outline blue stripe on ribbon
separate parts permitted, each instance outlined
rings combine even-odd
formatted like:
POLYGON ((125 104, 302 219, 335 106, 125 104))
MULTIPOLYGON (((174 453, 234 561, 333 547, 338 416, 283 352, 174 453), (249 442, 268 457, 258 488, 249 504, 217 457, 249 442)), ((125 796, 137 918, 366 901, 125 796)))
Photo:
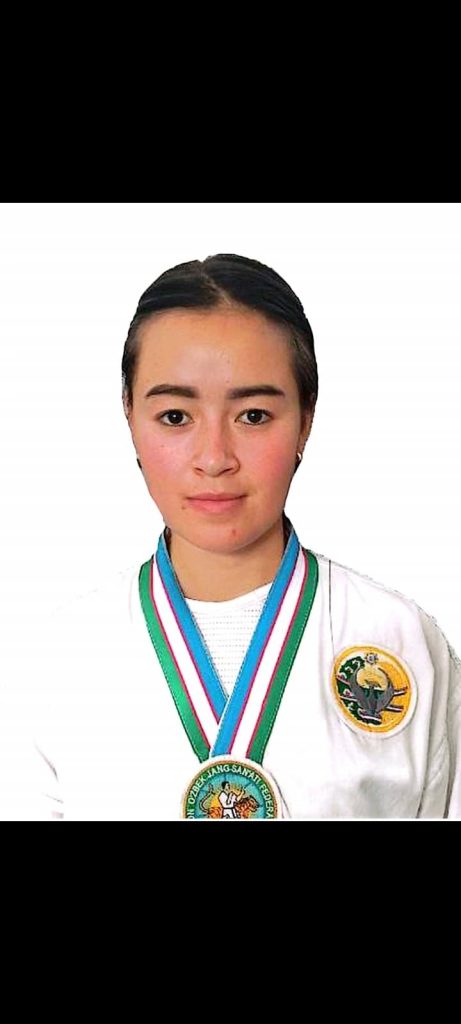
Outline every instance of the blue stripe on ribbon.
POLYGON ((222 718, 215 743, 210 752, 210 756, 228 753, 234 738, 235 728, 238 721, 258 664, 267 638, 276 619, 299 554, 300 544, 294 529, 291 525, 291 533, 278 571, 267 596, 266 601, 231 695, 222 718))
POLYGON ((212 706, 218 720, 221 718, 228 699, 227 695, 211 661, 210 656, 201 633, 187 605, 171 561, 163 532, 160 536, 157 548, 156 561, 163 584, 172 604, 174 610, 198 671, 205 685, 212 706))

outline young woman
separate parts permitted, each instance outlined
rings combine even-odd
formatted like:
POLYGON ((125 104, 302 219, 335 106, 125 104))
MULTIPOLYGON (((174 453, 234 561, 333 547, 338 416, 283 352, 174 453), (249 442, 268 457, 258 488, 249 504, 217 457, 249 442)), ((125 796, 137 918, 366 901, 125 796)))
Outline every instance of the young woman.
POLYGON ((255 260, 231 254, 220 254, 167 269, 142 295, 128 333, 123 356, 123 404, 140 470, 166 525, 150 558, 59 613, 40 656, 49 676, 46 692, 28 698, 34 747, 27 776, 37 791, 37 816, 111 820, 155 819, 252 820, 263 818, 372 818, 461 817, 461 771, 457 754, 461 719, 461 665, 436 624, 414 601, 303 546, 284 509, 292 478, 299 466, 312 426, 318 390, 313 334, 298 297, 274 270, 255 260))

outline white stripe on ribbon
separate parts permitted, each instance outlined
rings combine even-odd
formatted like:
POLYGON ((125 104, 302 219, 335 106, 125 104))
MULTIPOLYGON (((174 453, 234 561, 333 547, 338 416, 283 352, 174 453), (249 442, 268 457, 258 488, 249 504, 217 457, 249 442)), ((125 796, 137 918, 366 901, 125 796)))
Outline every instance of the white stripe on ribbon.
POLYGON ((172 609, 157 566, 155 557, 153 563, 153 585, 155 601, 162 626, 167 638, 179 671, 184 681, 196 714, 199 719, 210 750, 216 739, 219 726, 209 702, 205 689, 172 609))
POLYGON ((297 559, 292 577, 273 627, 272 632, 261 659, 241 721, 230 752, 234 757, 246 757, 248 748, 265 699, 271 684, 273 674, 281 651, 292 622, 307 571, 307 557, 300 546, 297 559))

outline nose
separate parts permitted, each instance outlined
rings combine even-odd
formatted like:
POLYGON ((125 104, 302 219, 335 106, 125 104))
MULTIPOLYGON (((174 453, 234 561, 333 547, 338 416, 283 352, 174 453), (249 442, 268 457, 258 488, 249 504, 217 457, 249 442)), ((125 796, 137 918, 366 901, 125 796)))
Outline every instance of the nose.
POLYGON ((235 446, 228 430, 221 422, 212 423, 208 420, 203 426, 196 438, 196 444, 193 462, 195 469, 211 476, 217 475, 223 472, 237 469, 240 464, 235 450, 235 446))

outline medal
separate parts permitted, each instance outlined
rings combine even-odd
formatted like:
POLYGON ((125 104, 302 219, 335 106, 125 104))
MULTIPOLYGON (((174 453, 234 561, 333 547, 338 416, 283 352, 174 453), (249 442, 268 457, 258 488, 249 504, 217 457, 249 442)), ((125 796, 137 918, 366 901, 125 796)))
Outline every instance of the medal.
POLYGON ((242 760, 225 755, 206 760, 188 786, 183 797, 182 808, 182 817, 190 819, 227 820, 235 820, 277 818, 281 818, 282 799, 275 781, 261 765, 248 759, 242 760))
MULTIPOLYGON (((208 762, 209 771, 215 759, 232 758, 235 764, 247 765, 260 772, 262 786, 273 789, 273 802, 278 814, 259 814, 264 817, 281 816, 281 799, 275 783, 261 767, 264 754, 316 593, 319 573, 317 559, 311 551, 302 548, 290 520, 290 533, 280 565, 269 591, 231 694, 228 696, 214 667, 202 635, 187 605, 169 555, 164 531, 160 536, 156 553, 141 567, 139 575, 139 594, 147 628, 180 718, 194 751, 201 762, 208 762)), ((209 816, 195 813, 197 802, 192 791, 202 773, 198 772, 188 787, 183 799, 183 817, 209 816)), ((223 786, 224 773, 219 784, 238 814, 238 779, 229 780, 229 787, 223 786)), ((213 788, 213 794, 199 796, 198 806, 215 806, 217 784, 210 776, 207 781, 213 788)), ((250 797, 259 803, 261 797, 251 790, 250 797)), ((224 797, 219 802, 224 811, 224 797)))

